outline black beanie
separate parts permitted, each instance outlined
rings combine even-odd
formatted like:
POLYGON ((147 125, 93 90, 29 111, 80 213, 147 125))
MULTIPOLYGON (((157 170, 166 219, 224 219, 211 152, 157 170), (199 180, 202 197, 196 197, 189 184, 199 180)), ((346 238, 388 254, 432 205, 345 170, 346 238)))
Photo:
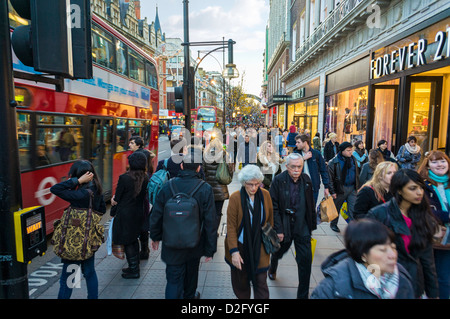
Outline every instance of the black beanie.
POLYGON ((129 165, 131 170, 145 170, 146 168, 147 159, 145 155, 141 152, 133 152, 128 158, 129 165))
POLYGON ((340 153, 341 152, 350 147, 353 147, 351 143, 346 141, 342 143, 341 143, 338 148, 339 148, 340 153))

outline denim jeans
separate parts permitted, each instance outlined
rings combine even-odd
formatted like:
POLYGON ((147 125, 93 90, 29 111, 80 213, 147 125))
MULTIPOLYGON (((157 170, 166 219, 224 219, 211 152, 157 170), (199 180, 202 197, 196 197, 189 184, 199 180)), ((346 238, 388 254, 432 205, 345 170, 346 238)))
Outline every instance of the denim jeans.
POLYGON ((437 275, 438 279, 439 287, 439 298, 448 300, 450 295, 450 250, 446 250, 434 249, 434 255, 437 275))
POLYGON ((78 283, 74 282, 79 278, 79 273, 77 274, 81 266, 81 271, 86 281, 88 295, 87 293, 87 299, 98 299, 98 280, 95 269, 95 255, 90 258, 86 260, 82 261, 73 261, 63 260, 63 267, 61 276, 60 281, 60 289, 58 295, 58 299, 70 299, 73 289, 78 283))

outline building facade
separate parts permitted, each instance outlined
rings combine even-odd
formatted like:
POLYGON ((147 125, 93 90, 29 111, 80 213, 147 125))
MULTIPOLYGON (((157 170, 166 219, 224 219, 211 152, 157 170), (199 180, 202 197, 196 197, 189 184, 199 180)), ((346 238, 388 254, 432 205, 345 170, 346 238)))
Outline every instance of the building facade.
POLYGON ((293 120, 298 128, 310 130, 312 135, 319 131, 322 139, 327 132, 337 132, 338 142, 363 140, 368 148, 376 147, 378 140, 385 139, 395 154, 410 135, 415 135, 424 152, 433 149, 445 150, 448 154, 450 145, 448 136, 450 88, 450 2, 442 0, 403 0, 387 1, 365 0, 290 0, 290 53, 288 66, 279 79, 284 85, 287 102, 284 128, 293 120))

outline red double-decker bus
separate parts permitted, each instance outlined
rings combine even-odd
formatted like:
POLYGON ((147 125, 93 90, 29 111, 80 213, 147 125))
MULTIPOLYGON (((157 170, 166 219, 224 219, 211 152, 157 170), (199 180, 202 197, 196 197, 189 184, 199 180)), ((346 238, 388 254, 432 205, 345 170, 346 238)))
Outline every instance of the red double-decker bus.
POLYGON ((210 132, 214 129, 222 130, 223 121, 223 111, 216 106, 198 106, 196 110, 196 118, 192 119, 194 123, 194 131, 197 137, 198 136, 204 135, 205 132, 210 132))
MULTIPOLYGON (((17 133, 21 174, 23 206, 28 207, 39 205, 45 206, 47 233, 53 232, 53 221, 61 216, 64 209, 68 206, 66 202, 52 194, 49 190, 51 186, 66 179, 70 167, 76 159, 86 159, 92 162, 102 182, 106 201, 114 194, 119 176, 126 171, 127 163, 129 138, 137 134, 144 139, 146 147, 155 154, 154 167, 157 162, 159 101, 157 65, 155 60, 99 18, 93 13, 92 18, 92 32, 93 78, 88 80, 64 80, 64 92, 57 92, 53 85, 24 80, 22 76, 15 77, 15 98, 18 103, 17 112, 17 133)), ((19 72, 36 73, 33 69, 22 64, 14 54, 13 59, 14 70, 19 72)))

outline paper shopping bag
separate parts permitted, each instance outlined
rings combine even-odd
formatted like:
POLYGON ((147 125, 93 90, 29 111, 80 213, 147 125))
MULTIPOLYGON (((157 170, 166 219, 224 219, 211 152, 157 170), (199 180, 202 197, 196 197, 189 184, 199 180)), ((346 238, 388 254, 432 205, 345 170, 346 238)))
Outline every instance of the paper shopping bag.
POLYGON ((329 197, 323 199, 320 204, 320 213, 322 222, 329 222, 333 220, 338 217, 338 213, 334 203, 333 199, 330 195, 329 197))

